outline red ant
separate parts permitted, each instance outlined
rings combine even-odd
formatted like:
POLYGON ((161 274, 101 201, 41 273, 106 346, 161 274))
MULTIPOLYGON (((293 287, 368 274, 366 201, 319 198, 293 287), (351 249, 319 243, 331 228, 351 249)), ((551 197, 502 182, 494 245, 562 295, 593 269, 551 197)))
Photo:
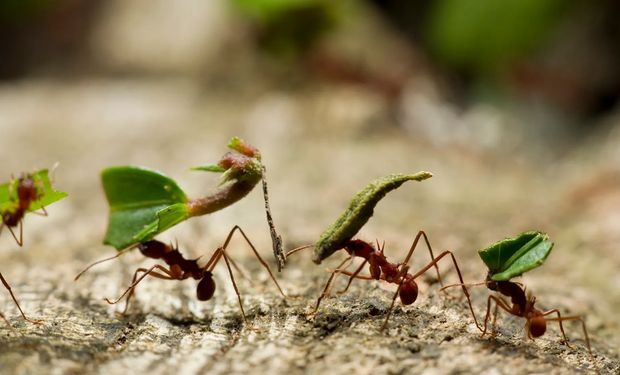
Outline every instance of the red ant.
MULTIPOLYGON (((459 280, 463 281, 461 273, 452 251, 444 251, 435 259, 428 237, 424 231, 419 231, 407 255, 402 263, 390 263, 384 255, 384 247, 377 244, 378 250, 368 243, 361 240, 349 240, 341 247, 350 255, 339 264, 337 268, 333 270, 322 292, 317 301, 313 314, 317 311, 323 298, 329 295, 329 289, 336 275, 340 273, 349 276, 348 284, 339 294, 346 292, 354 279, 373 280, 382 280, 399 285, 393 297, 391 305, 381 330, 386 328, 398 295, 403 305, 409 305, 416 301, 418 294, 418 286, 415 279, 423 274, 432 267, 436 269, 438 281, 443 285, 437 264, 445 255, 450 255, 457 272, 459 280), (423 237, 431 257, 432 261, 414 274, 409 273, 409 261, 421 237, 423 237), (345 271, 352 261, 355 256, 365 259, 354 272, 345 271), (368 263, 370 275, 359 275, 366 263, 368 263)), ((481 329, 475 316, 467 288, 463 284, 463 291, 467 299, 476 326, 481 329)), ((287 257, 293 253, 311 246, 303 246, 287 252, 287 257)))
MULTIPOLYGON (((0 225, 0 234, 5 225, 6 225, 15 240, 19 246, 23 246, 23 219, 26 212, 32 203, 38 200, 41 196, 34 180, 31 174, 24 174, 18 179, 17 188, 17 198, 16 207, 11 211, 4 212, 1 214, 2 218, 2 222, 0 225), (12 228, 19 226, 19 239, 15 234, 12 228)), ((44 216, 48 215, 46 210, 42 206, 43 213, 32 212, 44 216)), ((13 184, 10 185, 12 188, 13 184)))
MULTIPOLYGON (((517 317, 521 317, 526 319, 525 328, 528 338, 533 339, 540 337, 545 334, 547 326, 547 321, 557 321, 565 344, 570 348, 564 329, 562 322, 572 320, 580 321, 582 326, 587 347, 591 358, 593 359, 589 338, 584 320, 582 316, 562 316, 558 309, 553 309, 545 311, 540 310, 535 307, 536 297, 533 296, 531 292, 526 292, 526 288, 519 283, 508 281, 493 281, 489 274, 484 282, 470 285, 486 285, 490 290, 495 291, 511 299, 510 303, 501 296, 489 295, 487 302, 487 306, 482 337, 487 333, 487 325, 491 311, 491 304, 495 302, 491 332, 492 337, 495 333, 495 325, 498 311, 498 307, 510 314, 517 317), (547 317, 555 313, 558 317, 547 317)), ((443 287, 442 290, 455 286, 463 286, 462 283, 443 287)))
MULTIPOLYGON (((26 212, 32 203, 40 198, 40 194, 31 174, 24 174, 18 179, 17 186, 17 199, 16 206, 14 210, 1 213, 2 219, 2 223, 0 223, 0 234, 5 225, 6 225, 15 240, 19 246, 23 246, 23 218, 26 212), (19 226, 19 239, 15 234, 12 228, 19 226)), ((12 291, 10 286, 0 272, 0 280, 4 286, 9 292, 14 302, 21 314, 24 320, 33 323, 39 323, 42 321, 27 318, 12 291)), ((12 326, 1 312, 0 317, 10 326, 12 326)), ((43 207, 43 216, 47 216, 47 213, 43 207)), ((9 196, 13 196, 10 192, 9 196)))
MULTIPOLYGON (((190 278, 200 280, 197 286, 197 299, 201 301, 210 300, 214 294, 216 286, 212 272, 217 263, 224 258, 234 288, 236 293, 243 318, 247 324, 247 320, 241 297, 234 278, 230 264, 243 275, 241 270, 225 251, 235 231, 239 231, 271 278, 282 296, 286 297, 267 263, 263 260, 254 246, 247 236, 239 226, 234 226, 228 235, 223 245, 217 249, 204 266, 198 265, 198 259, 189 260, 184 258, 177 248, 156 240, 152 240, 141 243, 136 246, 144 256, 156 259, 162 259, 169 266, 155 265, 149 268, 138 268, 135 272, 131 284, 120 297, 115 300, 105 299, 109 304, 116 304, 127 295, 127 299, 123 315, 127 311, 129 301, 133 295, 136 287, 146 276, 167 280, 184 280, 190 278), (138 273, 143 273, 139 278, 138 273)), ((102 262, 113 259, 123 254, 122 252, 115 256, 93 263, 76 276, 75 281, 85 272, 93 266, 102 262)))

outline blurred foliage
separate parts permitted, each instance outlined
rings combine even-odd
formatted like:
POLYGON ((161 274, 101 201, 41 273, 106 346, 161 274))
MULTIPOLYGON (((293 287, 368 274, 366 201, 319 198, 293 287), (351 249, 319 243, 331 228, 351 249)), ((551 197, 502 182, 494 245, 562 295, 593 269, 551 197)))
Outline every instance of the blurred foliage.
POLYGON ((573 1, 556 0, 437 0, 430 8, 424 31, 426 40, 432 53, 443 63, 459 70, 480 74, 497 72, 516 59, 523 57, 542 44, 553 28, 571 5, 573 1))
POLYGON ((2 0, 0 3, 0 21, 4 24, 14 24, 32 20, 34 18, 43 14, 59 4, 63 0, 2 0))
POLYGON ((313 47, 319 39, 330 31, 337 25, 342 14, 342 5, 348 1, 314 0, 234 0, 234 4, 242 14, 249 18, 256 28, 258 42, 263 49, 276 55, 291 56, 302 54, 307 50, 313 47))

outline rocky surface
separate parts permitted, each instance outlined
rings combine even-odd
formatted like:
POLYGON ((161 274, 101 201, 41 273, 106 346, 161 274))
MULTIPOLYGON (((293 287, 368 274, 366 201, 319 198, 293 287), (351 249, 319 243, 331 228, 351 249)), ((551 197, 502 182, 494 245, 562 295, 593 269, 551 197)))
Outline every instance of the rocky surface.
MULTIPOLYGON (((317 87, 293 92, 274 88, 244 92, 204 91, 193 82, 182 80, 122 80, 90 79, 72 82, 36 79, 0 86, 0 177, 61 163, 55 174, 56 184, 71 197, 50 207, 48 218, 26 217, 24 247, 19 249, 5 231, 0 238, 0 267, 30 317, 44 320, 39 326, 23 322, 5 290, 0 291, 0 308, 16 330, 0 324, 0 366, 3 374, 149 373, 153 374, 324 373, 522 374, 527 373, 618 373, 620 369, 617 312, 620 305, 619 255, 620 211, 620 132, 615 119, 588 138, 557 151, 521 132, 519 122, 508 124, 501 113, 480 109, 450 115, 461 134, 455 142, 435 142, 411 122, 405 129, 392 125, 400 109, 388 106, 379 98, 351 87, 317 87), (310 262, 310 254, 298 254, 277 278, 290 298, 282 298, 241 239, 233 240, 229 251, 251 275, 252 282, 236 276, 250 324, 244 324, 225 266, 216 267, 216 295, 209 303, 195 300, 195 281, 173 282, 147 278, 140 286, 128 315, 118 316, 122 306, 109 306, 102 298, 119 296, 129 283, 134 269, 154 263, 134 253, 95 268, 76 283, 72 277, 90 262, 116 253, 101 244, 108 210, 99 183, 99 170, 108 165, 137 164, 153 167, 175 177, 192 197, 204 193, 217 184, 217 176, 188 171, 188 167, 218 160, 230 136, 238 134, 261 149, 268 172, 274 217, 288 248, 313 242, 347 205, 350 197, 373 178, 393 172, 432 171, 435 176, 426 182, 406 184, 383 200, 360 236, 368 241, 385 240, 388 258, 401 261, 418 229, 426 229, 436 250, 450 249, 455 253, 466 281, 479 281, 486 275, 475 250, 503 237, 534 228, 548 232, 557 244, 546 264, 521 280, 536 294, 540 306, 586 316, 594 358, 589 357, 579 325, 566 324, 572 347, 562 345, 558 328, 552 323, 545 336, 532 342, 524 337, 522 320, 501 315, 497 337, 479 337, 463 298, 443 296, 431 274, 420 279, 420 299, 408 307, 397 305, 386 332, 380 332, 394 289, 379 282, 356 281, 349 292, 325 300, 315 316, 309 315, 328 275, 324 268, 335 267, 344 255, 338 253, 319 267, 310 262), (462 141, 477 138, 475 129, 459 127, 459 121, 480 123, 497 133, 480 143, 462 141)), ((231 208, 178 226, 161 239, 175 240, 188 257, 211 254, 235 223, 244 228, 266 258, 272 253, 259 190, 231 208)), ((403 122, 445 117, 445 106, 427 104, 425 116, 399 117, 403 122)), ((488 292, 482 288, 472 290, 477 318, 483 318, 488 292)), ((422 247, 413 256, 414 270, 429 261, 422 247)), ((441 268, 449 284, 457 279, 448 261, 441 268)))

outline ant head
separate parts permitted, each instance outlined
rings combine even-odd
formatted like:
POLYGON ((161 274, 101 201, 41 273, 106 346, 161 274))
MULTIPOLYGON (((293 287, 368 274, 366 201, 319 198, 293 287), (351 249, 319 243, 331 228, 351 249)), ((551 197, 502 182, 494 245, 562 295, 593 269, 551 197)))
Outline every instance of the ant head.
POLYGON ((492 273, 493 272, 489 271, 486 277, 485 281, 486 285, 490 290, 497 291, 498 289, 498 285, 497 281, 492 280, 492 273))
POLYGON ((529 331, 532 337, 536 338, 541 336, 545 333, 546 329, 546 322, 545 318, 541 315, 538 315, 531 318, 529 325, 529 331))
POLYGON ((158 259, 162 257, 168 250, 169 246, 162 242, 155 240, 151 240, 144 242, 140 243, 136 246, 144 256, 153 258, 158 259))
POLYGON ((206 301, 211 299, 214 294, 216 287, 215 281, 213 280, 212 273, 206 270, 204 277, 200 281, 197 286, 197 299, 201 301, 206 301))
POLYGON ((352 240, 348 241, 344 247, 347 252, 352 255, 361 257, 366 258, 375 251, 372 245, 362 240, 356 239, 358 240, 352 240))
POLYGON ((2 222, 6 225, 10 227, 14 227, 18 225, 20 221, 23 217, 24 212, 18 207, 16 211, 10 212, 12 211, 9 211, 2 213, 2 222))
POLYGON ((399 296, 403 305, 409 305, 416 301, 418 294, 418 288, 417 284, 413 278, 408 278, 402 284, 399 292, 399 296))

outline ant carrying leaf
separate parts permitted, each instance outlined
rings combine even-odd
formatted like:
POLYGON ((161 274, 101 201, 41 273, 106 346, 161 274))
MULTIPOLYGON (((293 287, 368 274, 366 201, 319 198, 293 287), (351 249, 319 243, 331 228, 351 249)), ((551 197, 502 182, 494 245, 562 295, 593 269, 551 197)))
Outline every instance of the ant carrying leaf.
POLYGON ((45 207, 67 196, 67 193, 55 190, 52 186, 47 169, 43 169, 31 174, 29 173, 22 174, 18 179, 12 178, 10 182, 6 183, 0 185, 0 215, 2 218, 2 223, 0 223, 0 234, 5 226, 6 226, 19 246, 23 246, 23 218, 28 213, 33 213, 48 216, 45 207), (12 229, 19 226, 19 235, 18 237, 12 229), (42 213, 38 213, 37 210, 42 210, 42 213))
MULTIPOLYGON (((565 344, 570 347, 563 326, 563 321, 577 321, 581 322, 584 335, 589 354, 593 358, 588 334, 583 316, 563 316, 558 309, 542 311, 535 306, 536 298, 521 284, 510 280, 542 265, 553 248, 553 243, 545 233, 534 231, 529 231, 512 238, 501 240, 477 252, 489 270, 485 281, 466 285, 485 285, 490 290, 500 294, 488 296, 482 336, 486 335, 492 305, 495 304, 491 331, 491 335, 495 335, 495 327, 498 310, 499 308, 514 316, 524 318, 527 337, 533 339, 540 337, 545 334, 548 321, 557 321, 565 344), (510 298, 510 303, 504 298, 510 298)), ((460 283, 443 287, 442 290, 456 286, 464 286, 460 283)))
POLYGON ((261 157, 257 149, 235 136, 228 145, 233 151, 226 153, 218 164, 192 168, 198 170, 223 173, 221 184, 214 192, 204 197, 189 200, 185 193, 173 179, 159 172, 142 167, 130 166, 105 168, 102 172, 103 187, 110 207, 110 216, 104 244, 112 245, 119 251, 150 239, 181 222, 190 218, 207 214, 220 210, 245 197, 262 179, 268 223, 272 234, 274 252, 280 269, 284 264, 280 238, 275 231, 268 203, 265 168, 261 163, 261 157))
MULTIPOLYGON (((287 256, 306 248, 314 247, 313 261, 318 264, 335 252, 342 249, 350 255, 338 265, 337 269, 333 270, 317 302, 313 314, 317 311, 323 298, 328 296, 335 277, 339 274, 349 275, 349 281, 342 293, 348 289, 353 279, 374 280, 383 280, 389 283, 397 284, 397 289, 393 297, 392 302, 384 323, 381 330, 386 328, 393 309, 396 298, 400 297, 401 302, 405 305, 412 304, 418 297, 418 287, 415 279, 434 266, 439 282, 443 285, 437 264, 445 256, 450 256, 457 271, 459 278, 462 282, 462 276, 454 255, 449 251, 445 251, 435 257, 426 233, 422 231, 418 232, 404 260, 399 263, 390 263, 384 253, 384 247, 378 244, 376 248, 370 243, 357 239, 352 239, 373 214, 374 208, 385 195, 408 181, 422 181, 433 176, 430 172, 421 172, 414 174, 395 174, 386 176, 373 181, 355 195, 347 209, 321 236, 317 244, 299 247, 288 252, 287 256), (431 261, 416 273, 410 273, 409 262, 418 243, 423 238, 430 253, 431 261), (353 273, 346 270, 356 256, 365 260, 353 273), (369 265, 369 275, 359 275, 366 263, 369 265)), ((463 291, 467 298, 474 321, 478 324, 472 307, 467 289, 463 285, 463 291)))
POLYGON ((521 233, 521 234, 513 238, 504 239, 497 242, 484 249, 478 251, 479 256, 487 266, 489 270, 488 278, 494 281, 505 281, 521 275, 526 272, 542 265, 553 248, 553 242, 550 241, 548 235, 541 232, 533 231, 521 233))
MULTIPOLYGON (((24 173, 18 179, 12 178, 10 182, 6 183, 0 185, 0 214, 2 221, 0 224, 0 234, 5 226, 6 226, 18 245, 23 246, 23 222, 24 216, 28 213, 32 213, 47 216, 45 207, 67 196, 67 194, 54 189, 50 180, 47 168, 33 173, 24 173), (19 235, 16 235, 13 229, 19 227, 19 235), (40 209, 42 213, 36 211, 40 209)), ((40 321, 27 318, 20 306, 9 284, 0 272, 0 280, 5 288, 9 291, 11 297, 21 314, 24 320, 33 323, 39 323, 40 321)), ((8 321, 1 312, 0 317, 10 326, 8 321)))
MULTIPOLYGON (((158 242, 152 240, 156 235, 189 218, 208 214, 222 209, 242 199, 262 180, 267 219, 271 234, 274 252, 280 270, 284 263, 280 238, 275 229, 269 208, 265 170, 258 150, 235 136, 227 145, 232 151, 225 154, 217 164, 193 168, 197 170, 222 173, 222 180, 216 191, 204 197, 190 200, 174 180, 156 171, 133 166, 107 168, 102 173, 103 186, 110 208, 110 219, 104 242, 117 248, 120 252, 116 256, 93 263, 76 276, 76 280, 86 271, 96 264, 115 258, 133 248, 146 249, 158 242)), ((195 261, 185 260, 175 248, 170 247, 155 253, 157 258, 163 258, 171 268, 166 269, 161 266, 149 269, 139 269, 133 277, 136 284, 148 275, 161 278, 179 280, 191 277, 205 281, 213 266, 223 257, 228 265, 228 258, 224 251, 233 233, 238 229, 253 249, 254 247, 239 227, 235 227, 229 234, 224 245, 204 268, 199 267, 195 261), (140 278, 136 279, 138 272, 145 272, 140 278)), ((129 297, 133 292, 134 285, 128 289, 129 297)), ((262 264, 267 265, 254 250, 262 264)), ((199 299, 202 290, 199 283, 199 299)))
MULTIPOLYGON (((268 272, 271 279, 282 296, 286 297, 276 280, 268 264, 263 260, 250 240, 240 227, 235 226, 229 233, 223 245, 217 249, 208 261, 204 265, 200 266, 197 259, 185 259, 176 247, 154 240, 145 241, 135 246, 144 256, 155 259, 162 259, 168 267, 157 264, 149 268, 138 268, 135 272, 131 284, 123 294, 115 300, 105 299, 109 304, 116 304, 126 295, 126 302, 123 314, 127 311, 130 300, 134 294, 137 285, 148 276, 166 280, 183 280, 191 278, 199 281, 196 291, 197 299, 201 301, 210 300, 214 294, 216 287, 212 271, 219 261, 224 260, 228 270, 230 278, 237 296, 243 320, 248 323, 240 294, 232 271, 231 265, 240 273, 240 269, 227 253, 227 248, 235 232, 239 232, 248 244, 261 264, 268 272)), ((75 279, 77 280, 84 272, 83 270, 75 279)))

